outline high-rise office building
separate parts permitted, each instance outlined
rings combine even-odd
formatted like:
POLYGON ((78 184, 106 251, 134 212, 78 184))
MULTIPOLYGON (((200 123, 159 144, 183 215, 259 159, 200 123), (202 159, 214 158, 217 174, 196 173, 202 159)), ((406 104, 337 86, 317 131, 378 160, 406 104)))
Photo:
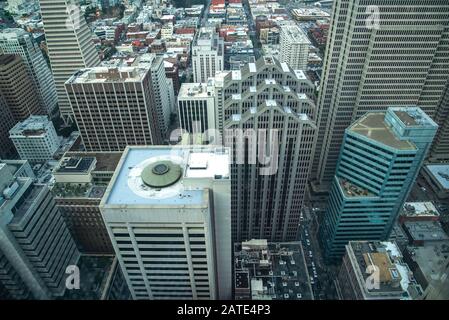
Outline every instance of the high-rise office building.
POLYGON ((15 120, 18 121, 24 120, 31 115, 46 114, 39 101, 38 94, 32 81, 27 72, 26 67, 21 57, 17 55, 3 54, 5 55, 0 55, 0 92, 3 97, 15 120))
POLYGON ((383 241, 388 239, 397 217, 411 189, 432 142, 437 130, 437 124, 418 107, 404 107, 388 108, 387 112, 369 113, 350 126, 346 131, 337 166, 337 171, 333 182, 327 207, 321 231, 321 238, 325 254, 328 259, 338 259, 344 254, 345 246, 349 241, 370 240, 376 240, 383 241))
POLYGON ((69 0, 39 0, 42 19, 44 26, 46 40, 51 67, 57 92, 60 113, 64 120, 69 123, 72 119, 72 113, 71 108, 64 85, 67 80, 79 69, 97 66, 99 63, 99 58, 92 40, 92 34, 84 18, 84 14, 76 3, 69 0))
POLYGON ((151 81, 153 90, 152 90, 154 97, 154 101, 158 115, 159 127, 163 136, 164 137, 168 130, 170 122, 170 116, 172 112, 175 112, 174 107, 175 102, 174 99, 174 89, 171 83, 168 82, 168 78, 166 76, 163 57, 152 54, 147 54, 139 57, 138 61, 137 63, 141 66, 149 65, 151 72, 151 81))
POLYGON ((99 205, 109 182, 121 157, 121 152, 67 152, 53 171, 55 182, 52 188, 56 204, 60 211, 75 241, 80 252, 88 254, 112 254, 113 250, 112 245, 99 209, 99 205))
POLYGON ((230 299, 232 290, 231 254, 230 175, 230 157, 229 150, 223 147, 156 146, 152 147, 128 147, 125 151, 100 205, 103 217, 124 275, 134 299, 230 299))
POLYGON ((285 63, 282 63, 270 56, 260 57, 256 63, 249 63, 240 70, 221 73, 215 77, 215 83, 217 128, 224 133, 224 143, 233 149, 232 168, 232 198, 233 240, 238 242, 253 239, 267 239, 271 241, 291 241, 296 239, 302 205, 311 164, 315 136, 315 105, 309 97, 314 91, 314 86, 301 70, 294 70, 285 63))
POLYGON ((20 55, 26 66, 28 74, 37 89, 39 99, 42 109, 46 110, 49 115, 52 115, 57 112, 57 95, 52 73, 43 55, 41 50, 30 34, 22 29, 14 28, 4 29, 0 35, 0 52, 7 54, 11 54, 20 55))
POLYGON ((192 47, 192 61, 194 82, 198 83, 199 82, 203 83, 207 82, 208 78, 215 76, 215 73, 224 69, 224 40, 211 28, 201 28, 197 38, 192 47))
POLYGON ((33 183, 33 177, 16 176, 17 166, 1 162, 0 167, 0 266, 0 281, 13 297, 18 298, 32 297, 36 299, 48 299, 63 295, 66 288, 66 268, 77 263, 79 254, 59 211, 47 186, 33 183))
POLYGON ((430 162, 449 162, 449 79, 446 87, 445 92, 438 107, 436 116, 435 117, 435 122, 439 125, 439 130, 433 144, 431 151, 430 162))
POLYGON ((311 43, 306 34, 295 24, 293 25, 285 25, 281 26, 280 39, 280 48, 279 59, 281 62, 285 62, 293 69, 306 70, 307 64, 308 63, 309 47, 311 43))
POLYGON ((334 175, 340 148, 346 127, 369 111, 386 111, 389 106, 420 106, 431 118, 436 119, 437 106, 447 81, 447 70, 449 70, 449 58, 447 54, 449 46, 449 2, 442 0, 417 0, 412 2, 392 0, 341 0, 334 2, 332 17, 325 57, 323 64, 323 72, 318 103, 319 113, 318 121, 319 129, 312 176, 315 191, 328 191, 334 175))
POLYGON ((0 159, 4 158, 8 158, 15 154, 15 149, 13 144, 9 136, 9 130, 15 125, 15 121, 11 112, 5 101, 1 95, 0 98, 0 155, 0 159))
MULTIPOLYGON (((213 79, 209 79, 207 83, 183 83, 179 91, 178 98, 178 116, 180 124, 180 128, 191 134, 202 134, 208 130, 216 128, 215 103, 215 89, 213 79)), ((206 140, 209 137, 205 137, 206 140)))
POLYGON ((52 122, 48 120, 48 116, 31 116, 24 121, 17 123, 9 132, 9 136, 13 143, 19 155, 22 160, 27 160, 31 163, 43 163, 52 159, 55 153, 59 148, 61 140, 56 132, 52 122))
POLYGON ((170 110, 166 80, 161 59, 151 54, 142 57, 130 66, 99 67, 81 70, 72 76, 66 83, 67 93, 73 110, 73 114, 79 128, 85 146, 88 151, 123 151, 128 145, 155 145, 162 144, 170 116, 170 110))

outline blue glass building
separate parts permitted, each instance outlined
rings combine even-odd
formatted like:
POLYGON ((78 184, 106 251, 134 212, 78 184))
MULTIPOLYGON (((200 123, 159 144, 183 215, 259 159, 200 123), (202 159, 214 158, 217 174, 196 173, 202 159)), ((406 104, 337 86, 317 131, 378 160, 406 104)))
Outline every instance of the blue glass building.
POLYGON ((372 240, 382 241, 387 239, 390 234, 396 218, 413 185, 415 179, 430 147, 438 127, 433 120, 429 117, 418 107, 395 107, 381 113, 368 113, 354 123, 346 130, 328 202, 327 208, 321 229, 321 239, 325 253, 325 257, 330 260, 341 258, 345 251, 345 246, 349 241, 372 240))

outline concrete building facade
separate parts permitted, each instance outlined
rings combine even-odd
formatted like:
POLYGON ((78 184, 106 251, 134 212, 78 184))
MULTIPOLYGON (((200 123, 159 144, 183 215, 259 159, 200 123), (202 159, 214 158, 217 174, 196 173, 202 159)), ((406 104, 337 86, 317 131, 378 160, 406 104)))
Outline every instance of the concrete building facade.
POLYGON ((105 223, 128 286, 134 299, 230 299, 232 290, 231 254, 230 177, 230 151, 222 147, 172 147, 157 146, 153 147, 127 147, 100 205, 105 223))
POLYGON ((145 55, 131 66, 109 67, 99 67, 81 70, 72 76, 66 83, 67 92, 73 112, 73 116, 77 123, 85 146, 88 151, 122 151, 129 145, 155 145, 162 144, 170 116, 170 110, 167 86, 162 62, 154 59, 154 55, 145 55), (154 63, 158 63, 158 67, 154 67, 154 63), (160 82, 156 79, 161 79, 165 80, 160 82))
POLYGON ((201 28, 199 32, 196 40, 192 47, 192 60, 194 83, 206 83, 209 77, 214 77, 216 72, 224 70, 224 42, 214 30, 210 28, 201 28))
POLYGON ((309 51, 309 47, 311 43, 306 34, 296 25, 285 25, 281 26, 280 39, 280 55, 279 59, 281 62, 285 62, 293 69, 306 70, 308 61, 309 51))
POLYGON ((31 116, 24 121, 17 123, 9 132, 9 136, 13 143, 19 155, 22 160, 27 160, 31 163, 43 163, 49 160, 53 159, 54 154, 58 150, 60 142, 60 137, 58 136, 52 123, 47 116, 31 116))
MULTIPOLYGON (((35 299, 50 299, 63 295, 66 288, 66 267, 77 264, 79 253, 47 186, 34 183, 32 177, 16 177, 7 163, 1 163, 0 168, 0 189, 2 193, 0 200, 0 258, 3 262, 5 269, 1 269, 0 273, 9 275, 9 280, 15 280, 7 283, 15 296, 22 297, 31 296, 35 299)), ((0 282, 3 282, 4 277, 0 276, 0 282)))
POLYGON ((215 91, 213 79, 209 79, 208 84, 196 83, 183 83, 179 91, 178 100, 178 116, 180 124, 180 128, 191 134, 202 134, 208 130, 217 128, 216 124, 215 105, 215 91))

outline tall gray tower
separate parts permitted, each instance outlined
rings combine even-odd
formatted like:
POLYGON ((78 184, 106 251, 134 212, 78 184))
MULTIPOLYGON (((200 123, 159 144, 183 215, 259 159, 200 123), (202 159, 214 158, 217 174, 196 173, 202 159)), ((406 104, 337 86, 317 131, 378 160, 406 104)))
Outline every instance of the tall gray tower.
POLYGON ((418 106, 427 114, 435 120, 437 108, 447 81, 449 66, 449 2, 445 0, 335 0, 333 8, 333 15, 328 39, 319 99, 319 114, 318 118, 319 132, 313 166, 312 184, 315 190, 327 191, 335 171, 337 161, 345 130, 353 122, 368 112, 385 111, 390 106, 418 106))
POLYGON ((313 93, 314 87, 301 70, 293 70, 286 62, 282 63, 270 56, 260 57, 256 63, 249 63, 240 70, 224 73, 215 77, 216 109, 218 128, 224 132, 225 145, 232 147, 233 155, 231 170, 233 235, 233 241, 243 241, 255 238, 269 239, 271 241, 290 241, 296 238, 305 191, 311 165, 316 129, 315 119, 316 113, 315 103, 309 98, 313 93))

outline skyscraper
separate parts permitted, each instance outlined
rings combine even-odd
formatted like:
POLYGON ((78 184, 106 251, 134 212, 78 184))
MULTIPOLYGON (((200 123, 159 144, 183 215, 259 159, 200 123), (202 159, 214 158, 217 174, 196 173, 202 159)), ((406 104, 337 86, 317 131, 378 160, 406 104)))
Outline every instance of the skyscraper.
POLYGON ((312 177, 314 189, 328 191, 334 175, 340 148, 346 127, 369 111, 386 111, 389 106, 418 106, 435 120, 438 104, 447 81, 447 70, 449 70, 449 58, 447 54, 449 43, 449 3, 444 0, 418 0, 411 2, 404 0, 340 0, 334 2, 332 19, 323 67, 323 73, 318 103, 319 113, 318 121, 319 133, 314 160, 312 177))
POLYGON ((151 71, 151 76, 152 90, 154 97, 154 101, 158 115, 159 126, 162 136, 164 137, 168 130, 170 122, 170 116, 172 112, 175 112, 174 107, 175 102, 174 99, 174 87, 168 82, 168 78, 166 76, 163 57, 152 54, 148 54, 140 56, 137 63, 142 66, 145 65, 149 67, 151 71))
POLYGON ((79 253, 47 186, 33 183, 33 177, 16 176, 17 166, 0 163, 0 190, 2 195, 0 199, 0 263, 4 268, 0 269, 0 281, 12 295, 18 298, 32 297, 36 299, 48 299, 62 295, 65 290, 66 268, 71 265, 76 265, 79 257, 79 253), (6 271, 7 277, 4 277, 6 271))
POLYGON ((217 129, 223 132, 225 145, 232 148, 232 202, 233 240, 238 242, 253 239, 267 239, 271 241, 290 241, 296 239, 301 210, 310 169, 315 136, 315 105, 308 95, 313 95, 314 87, 301 70, 293 70, 285 63, 281 63, 269 55, 261 58, 255 63, 249 63, 240 70, 222 73, 215 77, 215 84, 217 129))
POLYGON ((201 28, 199 32, 196 40, 192 47, 192 61, 194 82, 198 82, 205 83, 209 77, 215 76, 215 73, 224 69, 224 43, 222 38, 211 28, 201 28))
POLYGON ((130 66, 112 66, 83 69, 72 76, 66 83, 67 92, 73 112, 73 116, 77 123, 87 151, 122 151, 129 145, 155 145, 162 144, 170 116, 170 109, 168 97, 168 89, 162 62, 160 58, 150 54, 142 57, 130 66))
POLYGON ((42 109, 46 110, 49 115, 51 115, 58 111, 56 109, 58 100, 57 99, 56 89, 51 71, 39 47, 30 34, 22 29, 14 28, 9 29, 4 29, 0 34, 0 52, 7 54, 11 54, 20 55, 26 66, 28 73, 28 75, 33 81, 37 90, 39 99, 42 109))
POLYGON ((27 72, 26 67, 21 57, 17 55, 3 54, 5 55, 0 55, 0 92, 3 97, 15 120, 16 121, 23 121, 31 115, 46 114, 39 101, 38 94, 32 81, 27 72))
POLYGON ((128 147, 125 151, 100 205, 105 223, 124 275, 134 299, 230 299, 232 288, 231 256, 230 175, 229 161, 230 157, 229 150, 223 147, 155 146, 153 147, 128 147))
POLYGON ((293 25, 285 25, 281 26, 280 39, 280 56, 279 60, 282 62, 286 62, 292 69, 306 70, 307 65, 308 61, 309 50, 309 46, 311 43, 306 34, 295 24, 293 25))
POLYGON ((200 83, 183 83, 179 91, 178 100, 178 111, 180 126, 181 129, 185 130, 189 133, 192 134, 196 133, 201 134, 210 129, 216 129, 215 102, 215 92, 214 83, 211 78, 206 84, 200 83))
POLYGON ((439 104, 435 118, 436 123, 439 125, 439 130, 433 144, 431 151, 430 162, 449 162, 449 79, 446 87, 445 92, 439 104))
POLYGON ((60 113, 66 122, 70 122, 72 118, 72 114, 70 105, 64 85, 67 80, 78 70, 84 68, 93 67, 99 64, 99 58, 92 40, 91 32, 85 21, 83 13, 78 6, 69 0, 39 0, 41 12, 45 33, 49 57, 57 93, 60 113))
POLYGON ((349 241, 370 240, 376 240, 383 241, 388 239, 398 214, 410 191, 430 147, 437 130, 437 126, 420 108, 412 107, 407 108, 397 107, 378 113, 369 113, 350 126, 346 131, 337 166, 337 171, 333 181, 327 208, 321 230, 321 237, 326 257, 330 259, 339 258, 344 254, 345 246, 349 241))

